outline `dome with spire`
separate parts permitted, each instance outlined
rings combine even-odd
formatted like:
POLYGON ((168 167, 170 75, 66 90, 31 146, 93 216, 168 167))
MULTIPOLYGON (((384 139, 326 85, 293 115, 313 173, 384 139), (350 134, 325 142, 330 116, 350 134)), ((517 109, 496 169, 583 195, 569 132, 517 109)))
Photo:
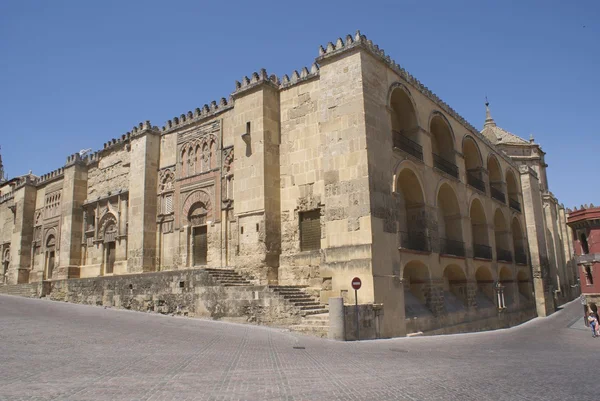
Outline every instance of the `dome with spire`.
POLYGON ((486 117, 483 129, 480 133, 483 135, 494 144, 505 143, 522 144, 526 144, 530 142, 497 126, 494 120, 491 116, 489 107, 489 103, 486 98, 486 117))

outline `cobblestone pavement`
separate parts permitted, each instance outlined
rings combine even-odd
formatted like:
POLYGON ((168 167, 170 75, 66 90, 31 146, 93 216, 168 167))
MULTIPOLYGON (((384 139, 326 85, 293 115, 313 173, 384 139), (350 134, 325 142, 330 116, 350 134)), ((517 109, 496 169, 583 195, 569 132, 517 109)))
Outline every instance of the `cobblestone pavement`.
POLYGON ((284 330, 108 309, 104 308, 6 296, 0 296, 0 400, 397 400, 600 400, 599 361, 600 341, 584 330, 580 304, 574 301, 549 318, 537 319, 515 328, 492 332, 445 336, 407 338, 349 343, 335 342, 290 333, 284 330))

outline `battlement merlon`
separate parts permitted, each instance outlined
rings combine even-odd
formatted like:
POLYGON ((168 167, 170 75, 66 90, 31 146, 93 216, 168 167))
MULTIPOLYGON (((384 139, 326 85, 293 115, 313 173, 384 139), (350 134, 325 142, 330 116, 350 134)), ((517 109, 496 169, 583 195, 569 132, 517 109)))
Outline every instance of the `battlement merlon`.
POLYGON ((219 103, 213 100, 210 105, 206 104, 201 108, 196 108, 194 112, 189 111, 185 114, 182 114, 178 117, 168 120, 161 130, 162 135, 172 131, 189 125, 215 116, 233 107, 233 100, 231 97, 228 102, 224 97, 220 99, 219 103))

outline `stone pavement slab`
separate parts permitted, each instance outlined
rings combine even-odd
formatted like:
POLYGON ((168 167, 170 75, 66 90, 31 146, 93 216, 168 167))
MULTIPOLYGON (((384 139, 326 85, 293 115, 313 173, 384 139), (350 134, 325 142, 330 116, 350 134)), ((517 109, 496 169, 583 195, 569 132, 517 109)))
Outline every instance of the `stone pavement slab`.
POLYGON ((492 332, 341 343, 305 336, 278 329, 108 309, 98 307, 5 296, 0 296, 0 400, 446 400, 550 400, 597 401, 600 388, 598 380, 600 339, 593 339, 586 330, 575 329, 581 308, 578 303, 571 303, 549 318, 537 319, 517 327, 492 332))

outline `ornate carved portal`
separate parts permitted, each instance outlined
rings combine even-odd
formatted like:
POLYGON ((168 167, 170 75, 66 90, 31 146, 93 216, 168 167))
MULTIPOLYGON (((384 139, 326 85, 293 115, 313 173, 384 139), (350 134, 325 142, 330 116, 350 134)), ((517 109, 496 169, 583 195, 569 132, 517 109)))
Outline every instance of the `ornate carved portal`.
POLYGON ((55 265, 56 253, 56 238, 53 232, 47 235, 45 243, 45 279, 52 279, 55 265))
MULTIPOLYGON (((206 265, 207 263, 208 245, 208 237, 207 218, 209 211, 207 204, 211 204, 204 199, 204 201, 198 200, 190 205, 187 215, 188 224, 191 228, 191 246, 192 262, 193 266, 206 265)), ((202 194, 200 194, 192 197, 195 199, 201 199, 205 198, 202 194)))

